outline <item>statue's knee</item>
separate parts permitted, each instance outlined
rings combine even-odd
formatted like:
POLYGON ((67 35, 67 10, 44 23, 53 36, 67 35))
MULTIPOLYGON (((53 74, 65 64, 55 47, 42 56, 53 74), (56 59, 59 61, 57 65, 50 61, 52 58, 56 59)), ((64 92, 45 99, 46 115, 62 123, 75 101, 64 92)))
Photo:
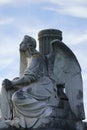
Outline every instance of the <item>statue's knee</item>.
POLYGON ((23 91, 21 90, 20 90, 16 92, 12 95, 12 100, 13 102, 17 102, 21 100, 26 99, 26 97, 23 91))

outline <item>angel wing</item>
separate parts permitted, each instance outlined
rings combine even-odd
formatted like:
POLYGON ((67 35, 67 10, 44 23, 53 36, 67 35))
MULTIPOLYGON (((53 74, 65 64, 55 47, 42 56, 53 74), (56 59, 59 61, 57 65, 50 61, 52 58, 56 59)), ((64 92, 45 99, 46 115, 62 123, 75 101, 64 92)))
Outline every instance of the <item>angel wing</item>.
POLYGON ((53 69, 54 77, 56 81, 57 84, 65 84, 65 92, 69 100, 70 105, 72 110, 78 119, 82 119, 81 120, 85 118, 84 114, 83 97, 83 86, 82 82, 81 69, 79 64, 75 56, 71 50, 62 42, 58 40, 53 40, 51 43, 55 59, 54 57, 54 64, 53 69))

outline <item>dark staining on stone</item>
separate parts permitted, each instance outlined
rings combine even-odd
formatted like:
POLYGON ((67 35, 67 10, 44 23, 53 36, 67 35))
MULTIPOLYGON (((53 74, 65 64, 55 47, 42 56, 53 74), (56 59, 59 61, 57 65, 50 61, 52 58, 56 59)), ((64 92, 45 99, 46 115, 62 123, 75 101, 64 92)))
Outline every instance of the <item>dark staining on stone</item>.
POLYGON ((78 90, 77 99, 81 99, 83 96, 83 94, 81 90, 78 90))
POLYGON ((79 119, 85 118, 84 117, 83 114, 84 116, 84 111, 82 111, 83 107, 83 104, 81 102, 78 106, 77 104, 78 115, 79 119))

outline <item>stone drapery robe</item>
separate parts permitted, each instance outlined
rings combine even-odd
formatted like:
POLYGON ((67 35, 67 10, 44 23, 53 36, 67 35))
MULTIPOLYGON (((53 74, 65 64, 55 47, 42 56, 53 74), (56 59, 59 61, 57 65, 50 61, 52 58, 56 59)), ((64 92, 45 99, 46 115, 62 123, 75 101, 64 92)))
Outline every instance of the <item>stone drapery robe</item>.
POLYGON ((53 80, 49 78, 49 77, 47 74, 47 70, 46 63, 44 59, 40 53, 37 54, 33 56, 32 57, 30 65, 27 67, 23 75, 24 78, 29 81, 29 85, 21 85, 20 89, 19 89, 16 91, 12 90, 10 91, 6 91, 5 88, 2 88, 1 97, 2 101, 1 105, 2 117, 7 120, 7 124, 9 124, 18 127, 30 128, 31 127, 36 128, 40 126, 45 123, 45 124, 49 122, 49 117, 47 120, 47 116, 48 117, 51 115, 53 107, 57 106, 58 105, 58 101, 56 93, 56 86, 53 80), (17 119, 17 120, 14 119, 18 118, 17 119), (4 101, 4 105, 3 103, 4 101), (15 112, 12 112, 13 111, 15 112))

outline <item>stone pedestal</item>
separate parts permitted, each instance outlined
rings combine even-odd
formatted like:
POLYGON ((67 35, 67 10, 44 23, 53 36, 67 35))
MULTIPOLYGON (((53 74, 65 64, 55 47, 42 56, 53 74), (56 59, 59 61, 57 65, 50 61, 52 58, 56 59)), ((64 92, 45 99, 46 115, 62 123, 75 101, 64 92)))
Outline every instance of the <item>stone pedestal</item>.
MULTIPOLYGON (((87 130, 87 122, 82 122, 83 126, 83 129, 79 128, 80 129, 72 129, 66 126, 65 128, 43 128, 31 129, 32 128, 28 129, 30 128, 24 128, 26 129, 22 128, 19 128, 11 127, 4 129, 0 129, 1 130, 87 130)), ((72 122, 71 121, 71 123, 72 123, 72 122)))
POLYGON ((48 53, 51 51, 50 42, 55 39, 57 39, 61 41, 62 41, 62 32, 60 30, 54 29, 45 29, 47 30, 42 30, 38 33, 39 47, 39 51, 44 55, 50 54, 48 53))
POLYGON ((49 129, 51 128, 47 129, 44 129, 46 128, 42 129, 28 129, 30 128, 26 129, 27 128, 24 129, 20 128, 22 129, 17 128, 13 128, 9 127, 8 129, 0 129, 1 130, 72 130, 70 129, 65 129, 53 128, 49 129))

